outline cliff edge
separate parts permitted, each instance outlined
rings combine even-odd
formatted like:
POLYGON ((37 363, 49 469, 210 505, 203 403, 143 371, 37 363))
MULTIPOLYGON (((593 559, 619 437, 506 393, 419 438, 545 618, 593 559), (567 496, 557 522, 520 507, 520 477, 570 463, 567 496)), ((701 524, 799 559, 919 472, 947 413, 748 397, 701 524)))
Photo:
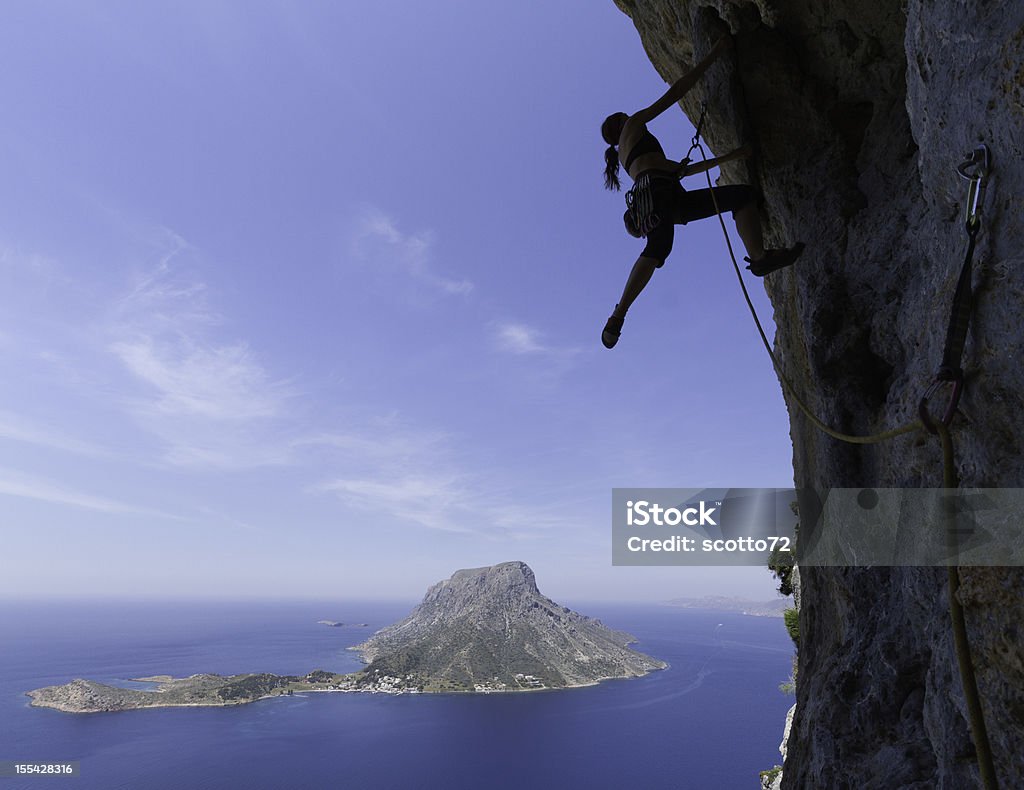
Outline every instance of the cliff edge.
MULTIPOLYGON (((681 76, 724 31, 735 35, 734 61, 717 63, 681 104, 694 121, 701 98, 709 99, 704 135, 716 155, 750 141, 758 151, 755 160, 727 165, 723 182, 749 181, 763 190, 766 239, 773 247, 805 241, 808 249, 796 267, 769 276, 765 282, 775 310, 776 350, 787 376, 818 415, 840 431, 865 434, 914 421, 917 402, 934 377, 942 352, 949 310, 966 245, 963 215, 965 185, 954 169, 982 141, 992 150, 993 168, 975 260, 975 307, 964 356, 968 385, 952 428, 957 470, 964 487, 1020 487, 1024 476, 1020 415, 1024 413, 1024 368, 1018 361, 1024 318, 1024 4, 965 3, 948 0, 865 3, 848 0, 615 0, 632 19, 651 61, 667 83, 681 76)), ((975 787, 979 781, 952 641, 944 568, 803 569, 797 702, 782 780, 782 787, 975 787)), ((1024 573, 1022 569, 962 568, 960 594, 997 772, 1003 787, 1024 787, 1024 573)), ((845 445, 819 432, 788 399, 796 487, 941 487, 940 443, 921 431, 874 446, 845 445)))

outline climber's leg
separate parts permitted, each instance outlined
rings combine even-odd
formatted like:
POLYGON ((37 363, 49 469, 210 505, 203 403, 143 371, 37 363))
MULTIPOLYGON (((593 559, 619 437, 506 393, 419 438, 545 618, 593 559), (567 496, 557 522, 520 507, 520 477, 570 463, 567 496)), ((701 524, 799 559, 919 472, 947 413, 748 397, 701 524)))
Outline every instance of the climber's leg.
POLYGON ((619 302, 612 314, 624 318, 630 307, 649 282, 656 268, 661 266, 663 262, 641 255, 632 267, 619 302))
POLYGON ((611 348, 617 343, 626 313, 649 282, 655 270, 663 265, 672 248, 674 236, 674 226, 671 222, 663 220, 647 234, 647 244, 632 267, 619 302, 616 306, 602 333, 602 342, 607 348, 611 348))
POLYGON ((698 190, 686 193, 679 206, 680 216, 679 221, 686 222, 715 215, 717 211, 731 211, 739 234, 747 252, 748 269, 758 277, 793 264, 805 248, 801 242, 788 249, 764 250, 759 216, 756 205, 756 192, 748 185, 730 185, 714 189, 714 197, 710 189, 698 190))
POLYGON ((641 255, 634 264, 627 279, 620 301, 615 307, 602 333, 602 343, 608 348, 612 348, 617 343, 626 314, 628 310, 649 282, 656 268, 660 267, 664 262, 641 255))
POLYGON ((677 213, 676 221, 682 224, 716 215, 718 210, 723 213, 731 212, 738 232, 748 254, 755 258, 763 256, 762 236, 759 216, 756 204, 756 192, 748 185, 729 185, 714 189, 713 195, 710 189, 687 191, 676 199, 677 213))
POLYGON ((733 209, 733 218, 739 235, 749 257, 756 261, 765 255, 760 219, 755 201, 751 200, 741 207, 733 209))

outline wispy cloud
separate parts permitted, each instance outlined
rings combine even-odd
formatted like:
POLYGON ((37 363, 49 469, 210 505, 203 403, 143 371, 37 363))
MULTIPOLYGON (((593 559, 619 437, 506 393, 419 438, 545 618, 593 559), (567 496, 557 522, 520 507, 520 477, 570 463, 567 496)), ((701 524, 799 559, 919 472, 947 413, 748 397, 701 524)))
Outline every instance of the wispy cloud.
POLYGON ((400 231, 395 220, 379 210, 369 210, 358 218, 353 239, 352 250, 357 258, 370 261, 388 270, 397 270, 403 275, 444 294, 454 295, 467 294, 473 290, 473 285, 469 280, 449 278, 436 271, 432 259, 433 236, 430 232, 406 233, 400 231))
POLYGON ((246 345, 209 345, 198 339, 187 335, 162 340, 151 335, 140 334, 133 340, 112 343, 111 349, 131 373, 151 386, 157 398, 151 408, 164 415, 193 416, 226 421, 243 421, 277 415, 288 392, 284 384, 272 381, 246 345))
POLYGON ((148 234, 159 251, 156 255, 156 263, 136 273, 127 290, 115 305, 117 319, 139 322, 143 319, 150 330, 162 329, 172 332, 182 325, 188 326, 193 332, 200 328, 209 328, 223 323, 223 317, 211 307, 208 289, 205 283, 195 275, 188 275, 189 264, 199 253, 186 239, 170 229, 160 226, 148 234))
POLYGON ((67 283, 68 279, 53 258, 37 252, 25 252, 11 245, 0 244, 0 270, 15 275, 25 275, 48 283, 67 283))
POLYGON ((565 363, 580 353, 581 349, 575 347, 555 345, 547 341, 545 333, 538 329, 522 322, 512 321, 505 321, 492 324, 494 342, 499 351, 520 356, 544 357, 549 360, 565 363))
POLYGON ((455 532, 477 532, 483 525, 473 525, 465 518, 464 505, 467 491, 457 475, 432 473, 423 469, 421 473, 395 476, 387 474, 378 477, 338 478, 321 484, 317 489, 335 494, 348 505, 369 513, 386 516, 432 529, 455 532))
POLYGON ((541 333, 537 330, 520 323, 504 323, 497 326, 496 339, 500 349, 513 354, 530 354, 543 353, 549 350, 541 343, 541 333))
POLYGON ((335 473, 309 488, 312 493, 332 493, 346 506, 365 514, 372 519, 390 519, 402 525, 495 538, 516 538, 558 528, 580 527, 575 519, 556 512, 557 506, 540 508, 521 505, 522 492, 504 477, 508 472, 492 470, 460 452, 458 437, 440 433, 422 433, 394 421, 376 428, 372 434, 329 435, 303 440, 305 444, 319 444, 336 452, 324 465, 335 473))
POLYGON ((441 431, 410 430, 404 427, 393 417, 375 420, 366 432, 326 432, 311 434, 292 441, 292 446, 298 448, 320 447, 335 451, 364 463, 370 462, 386 464, 390 469, 413 468, 425 458, 437 458, 447 453, 451 435, 441 431))
POLYGON ((110 451, 102 447, 67 435, 50 427, 41 425, 25 416, 6 411, 0 411, 0 438, 64 451, 89 456, 101 457, 110 455, 110 451))
POLYGON ((452 459, 453 436, 442 432, 423 431, 409 426, 398 416, 393 414, 376 419, 356 430, 322 432, 300 438, 292 444, 309 454, 316 451, 322 456, 317 465, 333 470, 328 478, 309 487, 309 492, 333 494, 345 505, 359 511, 433 529, 460 532, 470 531, 455 511, 467 495, 465 478, 452 459))
POLYGON ((275 379, 245 341, 224 337, 224 318, 210 307, 207 286, 197 277, 187 275, 185 265, 177 266, 179 256, 192 250, 183 239, 170 233, 171 245, 155 267, 143 275, 116 305, 111 323, 108 349, 141 387, 140 392, 128 400, 128 407, 140 424, 168 445, 164 460, 174 465, 235 467, 282 463, 288 460, 287 447, 268 438, 268 422, 283 415, 294 392, 288 382, 275 379))
POLYGON ((74 507, 109 514, 139 515, 180 520, 178 516, 99 496, 73 490, 52 482, 29 476, 13 470, 0 468, 0 495, 31 499, 52 504, 74 507))
POLYGON ((321 484, 313 490, 334 494, 346 504, 378 519, 384 517, 434 530, 472 534, 498 539, 516 539, 553 531, 564 533, 580 530, 580 518, 559 511, 558 506, 542 507, 522 504, 517 497, 499 493, 500 489, 487 475, 476 473, 459 473, 451 470, 434 472, 425 466, 417 472, 400 475, 380 474, 373 476, 335 478, 321 484))

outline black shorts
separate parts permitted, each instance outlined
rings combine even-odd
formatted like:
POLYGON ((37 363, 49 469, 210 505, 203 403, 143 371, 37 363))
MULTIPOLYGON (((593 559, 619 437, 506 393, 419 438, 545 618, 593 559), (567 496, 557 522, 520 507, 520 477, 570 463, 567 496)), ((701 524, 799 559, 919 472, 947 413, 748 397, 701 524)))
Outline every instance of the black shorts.
MULTIPOLYGON (((659 224, 647 234, 647 243, 641 255, 658 261, 658 267, 662 266, 672 249, 675 224, 686 224, 690 221, 707 218, 716 214, 715 204, 710 189, 686 191, 676 178, 652 177, 651 186, 654 197, 655 211, 660 218, 659 224)), ((743 207, 755 200, 756 194, 750 185, 730 185, 714 188, 714 195, 721 212, 733 211, 743 207)))

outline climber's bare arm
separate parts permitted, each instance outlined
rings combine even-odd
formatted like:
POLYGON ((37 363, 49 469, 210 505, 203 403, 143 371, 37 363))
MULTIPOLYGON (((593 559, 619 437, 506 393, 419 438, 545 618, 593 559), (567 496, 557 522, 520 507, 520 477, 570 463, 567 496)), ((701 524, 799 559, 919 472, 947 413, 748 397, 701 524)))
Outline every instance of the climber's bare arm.
POLYGON ((669 164, 673 166, 672 169, 677 177, 682 178, 686 176, 704 172, 715 167, 736 160, 750 158, 753 153, 752 147, 748 144, 720 156, 693 162, 686 160, 677 163, 669 160, 669 164))
POLYGON ((627 127, 633 124, 645 124, 655 118, 675 104, 691 89, 715 60, 732 47, 732 40, 730 36, 723 36, 715 45, 709 54, 692 69, 675 82, 654 104, 631 115, 626 123, 627 127))

